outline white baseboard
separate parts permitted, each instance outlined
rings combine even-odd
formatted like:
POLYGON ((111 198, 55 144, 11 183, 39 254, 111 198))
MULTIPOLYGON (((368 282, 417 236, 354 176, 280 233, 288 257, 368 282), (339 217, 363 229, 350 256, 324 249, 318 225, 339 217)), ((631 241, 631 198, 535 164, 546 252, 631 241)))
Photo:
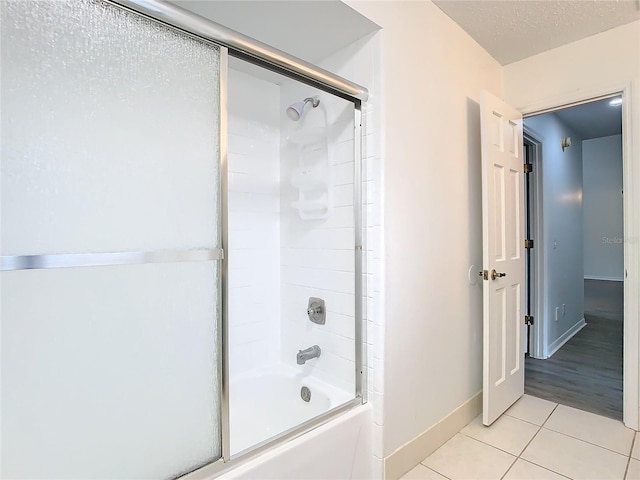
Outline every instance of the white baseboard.
POLYGON ((385 480, 397 480, 416 466, 424 459, 445 443, 482 412, 482 391, 457 408, 444 418, 406 444, 397 449, 384 460, 385 480))
POLYGON ((548 354, 546 358, 549 358, 553 355, 566 343, 577 333, 586 326, 585 318, 582 318, 562 335, 552 343, 548 347, 548 354))
POLYGON ((614 277, 600 276, 588 275, 584 275, 584 279, 587 280, 593 280, 614 281, 622 281, 625 280, 621 277, 614 277))

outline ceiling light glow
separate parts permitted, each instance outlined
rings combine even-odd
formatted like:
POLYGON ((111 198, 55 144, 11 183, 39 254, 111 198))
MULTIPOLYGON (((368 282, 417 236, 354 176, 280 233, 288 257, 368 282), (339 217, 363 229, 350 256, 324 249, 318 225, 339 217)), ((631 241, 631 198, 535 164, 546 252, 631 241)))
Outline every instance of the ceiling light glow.
POLYGON ((613 98, 609 103, 610 106, 621 106, 622 104, 622 98, 620 97, 615 97, 617 98, 613 98))

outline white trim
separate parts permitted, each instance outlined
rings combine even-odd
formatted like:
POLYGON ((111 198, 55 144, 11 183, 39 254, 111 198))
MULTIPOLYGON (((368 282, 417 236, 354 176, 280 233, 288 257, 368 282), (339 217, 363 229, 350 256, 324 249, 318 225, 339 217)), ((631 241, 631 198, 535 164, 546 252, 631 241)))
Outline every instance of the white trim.
POLYGON ((475 418, 482 413, 482 392, 479 392, 454 410, 445 417, 411 440, 397 449, 384 459, 385 480, 397 480, 418 465, 424 459, 445 443, 475 418))
POLYGON ((624 342, 623 375, 623 422, 628 427, 638 431, 640 424, 640 330, 639 326, 640 308, 640 252, 638 239, 640 238, 640 166, 635 152, 640 141, 640 87, 637 78, 626 83, 614 82, 590 88, 578 89, 562 92, 557 95, 526 105, 517 106, 524 116, 530 116, 537 112, 548 111, 583 102, 588 99, 599 98, 621 92, 623 99, 622 111, 623 121, 623 145, 624 233, 625 237, 624 252, 625 279, 624 286, 624 342))
POLYGON ((620 282, 624 281, 623 277, 613 277, 588 275, 584 275, 584 279, 587 280, 594 280, 609 281, 613 281, 620 282))
MULTIPOLYGON (((603 98, 613 96, 626 91, 628 94, 632 82, 625 83, 621 82, 616 82, 611 84, 571 91, 562 93, 530 104, 517 107, 525 117, 556 111, 561 109, 586 103, 603 98)), ((629 104, 623 100, 623 105, 629 104)))
POLYGON ((550 358, 565 344, 576 334, 583 328, 587 325, 584 317, 571 327, 562 335, 552 343, 549 346, 547 354, 545 358, 550 358))

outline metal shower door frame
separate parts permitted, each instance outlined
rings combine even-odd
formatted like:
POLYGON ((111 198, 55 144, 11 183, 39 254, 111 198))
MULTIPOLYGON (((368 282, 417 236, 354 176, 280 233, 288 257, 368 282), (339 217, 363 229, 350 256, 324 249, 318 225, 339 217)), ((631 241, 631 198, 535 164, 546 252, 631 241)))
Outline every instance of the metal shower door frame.
MULTIPOLYGON (((362 113, 362 102, 353 99, 354 112, 354 273, 355 368, 355 394, 353 399, 309 420, 236 454, 232 455, 230 449, 230 438, 231 428, 230 421, 229 382, 229 286, 228 282, 229 266, 229 247, 228 156, 228 58, 230 54, 227 48, 221 46, 220 67, 220 144, 221 218, 222 249, 224 253, 220 272, 221 312, 220 327, 221 335, 220 362, 222 383, 221 388, 222 456, 220 460, 199 469, 186 476, 183 480, 203 480, 212 475, 234 467, 238 464, 283 442, 299 436, 329 421, 338 414, 367 402, 366 333, 364 310, 364 297, 366 290, 366 276, 364 272, 366 253, 363 243, 365 227, 363 212, 363 166, 362 149, 364 121, 362 113)), ((334 92, 324 89, 327 93, 334 94, 334 92)))
POLYGON ((231 468, 285 441, 299 436, 329 421, 338 414, 367 402, 367 375, 366 362, 367 354, 366 331, 363 299, 366 292, 366 251, 363 241, 366 227, 363 209, 363 138, 364 118, 362 114, 362 105, 368 98, 368 90, 364 87, 225 27, 163 0, 100 0, 140 15, 214 45, 220 49, 219 97, 219 154, 220 194, 219 198, 220 224, 218 243, 222 249, 217 293, 221 303, 217 320, 221 332, 217 366, 221 385, 221 458, 180 476, 186 480, 204 480, 231 468), (353 399, 265 441, 235 455, 231 455, 230 447, 229 358, 229 327, 228 250, 229 246, 228 157, 228 59, 230 55, 263 68, 270 70, 351 102, 354 106, 354 246, 355 380, 355 395, 353 399))

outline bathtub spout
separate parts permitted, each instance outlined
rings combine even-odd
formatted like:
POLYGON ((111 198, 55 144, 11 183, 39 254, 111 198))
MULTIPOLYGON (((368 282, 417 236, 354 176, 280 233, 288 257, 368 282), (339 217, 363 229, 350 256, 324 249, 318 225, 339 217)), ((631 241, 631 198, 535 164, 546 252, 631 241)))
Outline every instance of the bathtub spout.
POLYGON ((300 350, 297 354, 297 365, 301 365, 305 364, 307 360, 319 357, 321 354, 321 348, 317 345, 308 348, 304 350, 300 350))

